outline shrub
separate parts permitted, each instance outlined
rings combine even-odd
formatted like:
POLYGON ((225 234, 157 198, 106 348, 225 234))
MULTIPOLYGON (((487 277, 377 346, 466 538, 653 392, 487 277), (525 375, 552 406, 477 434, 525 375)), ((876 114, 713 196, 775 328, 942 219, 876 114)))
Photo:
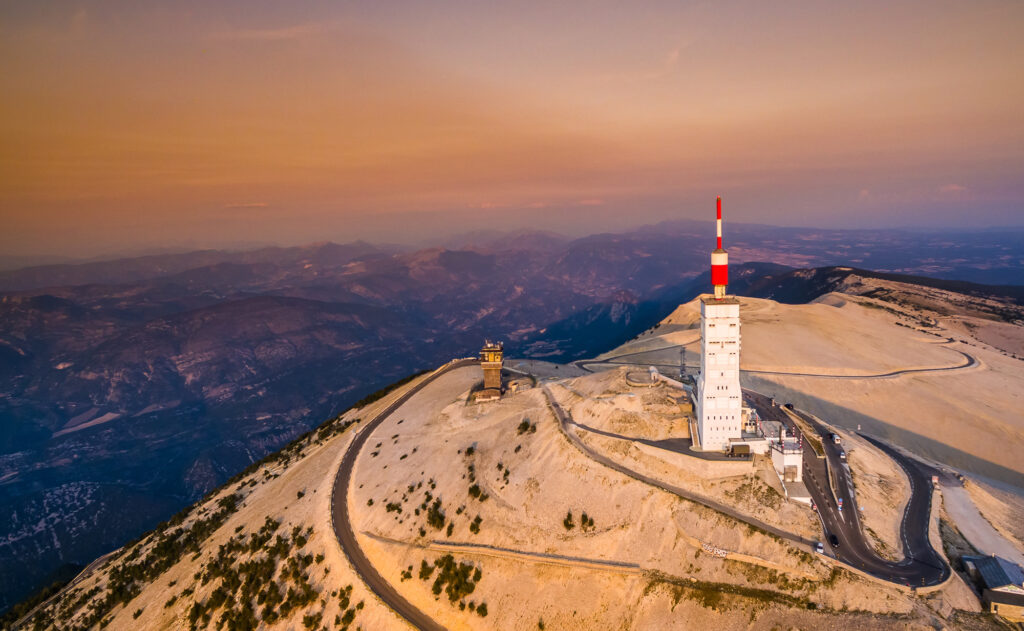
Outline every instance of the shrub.
POLYGON ((445 526, 446 518, 444 511, 441 508, 441 499, 436 499, 431 506, 427 513, 427 523, 435 529, 440 530, 445 526))
POLYGON ((354 609, 348 609, 342 617, 342 623, 343 627, 347 627, 351 624, 355 617, 356 613, 354 609))
POLYGON ((567 531, 573 529, 575 525, 573 518, 572 512, 568 510, 567 515, 563 521, 563 525, 567 531))
POLYGON ((594 529, 594 523, 593 519, 588 516, 586 512, 581 514, 581 529, 585 531, 594 529))
POLYGON ((303 624, 305 628, 311 630, 317 628, 320 624, 323 616, 323 612, 317 612, 317 613, 305 615, 303 618, 303 624))
POLYGON ((432 586, 433 593, 439 595, 443 590, 447 595, 451 603, 455 603, 475 590, 478 574, 473 570, 477 570, 471 563, 456 563, 452 555, 448 554, 438 559, 436 566, 440 570, 432 586))

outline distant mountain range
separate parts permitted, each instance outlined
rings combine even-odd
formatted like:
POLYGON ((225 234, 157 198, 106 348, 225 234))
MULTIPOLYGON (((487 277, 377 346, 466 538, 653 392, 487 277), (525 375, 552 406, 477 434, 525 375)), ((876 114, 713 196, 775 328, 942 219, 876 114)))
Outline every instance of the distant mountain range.
MULTIPOLYGON (((0 523, 0 611, 69 565, 83 564, 153 526, 254 461, 387 383, 456 356, 474 355, 485 337, 503 339, 510 354, 563 361, 596 355, 635 336, 708 287, 709 225, 679 222, 572 240, 549 233, 476 234, 460 237, 447 246, 418 250, 358 242, 236 252, 202 251, 0 272, 0 506, 10 518, 0 523)), ((980 278, 996 283, 1023 278, 1024 240, 1018 235, 988 236, 988 250, 979 243, 941 243, 949 237, 885 232, 806 231, 739 225, 729 231, 733 291, 802 302, 835 282, 836 271, 796 272, 791 268, 862 261, 900 273, 947 272, 954 278, 980 278), (991 249, 1012 253, 992 264, 991 249)), ((996 291, 962 284, 957 291, 996 291)))

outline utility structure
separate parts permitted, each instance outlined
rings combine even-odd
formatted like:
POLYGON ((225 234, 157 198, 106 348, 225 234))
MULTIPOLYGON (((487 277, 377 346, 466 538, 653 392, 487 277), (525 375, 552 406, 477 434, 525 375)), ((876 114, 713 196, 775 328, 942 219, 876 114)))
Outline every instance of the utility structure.
POLYGON ((700 366, 695 395, 695 402, 699 447, 706 451, 721 451, 729 448, 731 439, 742 439, 742 393, 739 381, 740 351, 740 324, 739 301, 725 292, 728 282, 728 253, 722 246, 722 221, 721 198, 717 197, 717 247, 711 254, 711 277, 714 294, 701 296, 701 349, 700 366))
POLYGON ((478 399, 499 398, 503 390, 502 378, 503 356, 503 343, 486 340, 480 354, 480 363, 482 367, 484 380, 483 389, 478 399))

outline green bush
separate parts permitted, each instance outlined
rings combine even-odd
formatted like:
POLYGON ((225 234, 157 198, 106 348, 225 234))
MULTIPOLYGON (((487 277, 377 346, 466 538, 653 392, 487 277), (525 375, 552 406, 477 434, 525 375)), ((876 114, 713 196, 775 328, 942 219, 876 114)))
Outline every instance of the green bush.
POLYGON ((442 591, 446 593, 450 602, 454 603, 473 592, 482 573, 470 563, 456 563, 452 555, 448 554, 438 559, 435 565, 440 570, 432 586, 432 590, 435 595, 440 595, 442 591))
POLYGON ((441 529, 445 526, 446 520, 445 512, 441 509, 441 499, 436 499, 430 507, 427 513, 427 524, 437 530, 441 529))

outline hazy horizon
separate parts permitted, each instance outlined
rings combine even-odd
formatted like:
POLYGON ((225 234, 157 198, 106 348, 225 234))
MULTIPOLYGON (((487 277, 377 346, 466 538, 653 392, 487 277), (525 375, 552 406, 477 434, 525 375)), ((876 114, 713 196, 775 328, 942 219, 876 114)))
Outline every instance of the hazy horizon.
MULTIPOLYGON (((627 233, 655 227, 664 223, 693 221, 706 225, 710 243, 713 239, 714 220, 709 218, 668 218, 649 222, 637 221, 633 222, 623 221, 602 228, 590 222, 575 225, 565 229, 535 225, 481 225, 460 230, 438 229, 432 232, 428 230, 410 230, 404 239, 394 238, 386 228, 361 234, 315 235, 309 238, 250 240, 228 238, 216 240, 188 239, 173 241, 116 245, 106 248, 84 249, 78 254, 42 251, 25 253, 7 252, 0 254, 0 270, 9 270, 40 265, 81 263, 156 255, 185 253, 204 250, 245 251, 277 247, 281 248, 302 247, 326 243, 342 244, 363 241, 373 245, 403 247, 411 250, 442 246, 478 237, 487 238, 489 232, 496 236, 532 232, 552 234, 570 240, 606 233, 614 234, 627 233)), ((778 229, 818 231, 862 231, 871 232, 891 230, 895 232, 915 234, 956 234, 973 235, 1004 231, 1020 232, 1024 236, 1024 224, 962 227, 952 226, 918 227, 914 226, 844 227, 786 225, 752 221, 733 221, 727 223, 725 232, 727 245, 729 230, 741 227, 763 226, 778 229)))
POLYGON ((405 242, 476 230, 532 228, 574 234, 621 230, 669 219, 705 219, 722 194, 728 221, 825 228, 971 228, 1024 225, 1024 72, 1024 5, 1012 2, 801 5, 651 3, 636 5, 513 2, 489 7, 457 0, 431 6, 414 3, 181 3, 77 2, 65 0, 43 5, 10 3, 0 7, 0 67, 6 83, 0 98, 0 251, 9 256, 98 256, 113 252, 237 243, 295 244, 321 240, 405 242))

